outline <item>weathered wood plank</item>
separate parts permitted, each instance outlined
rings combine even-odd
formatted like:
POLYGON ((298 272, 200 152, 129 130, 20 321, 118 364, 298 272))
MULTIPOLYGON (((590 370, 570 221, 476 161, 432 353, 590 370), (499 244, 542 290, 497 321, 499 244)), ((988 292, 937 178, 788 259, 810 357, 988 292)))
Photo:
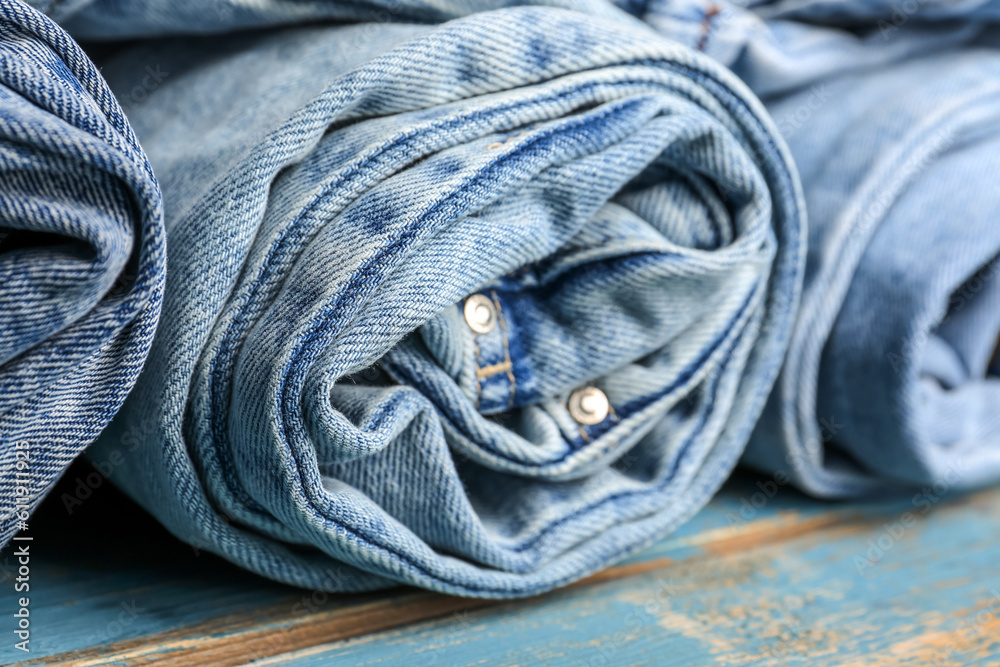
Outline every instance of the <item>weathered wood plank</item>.
MULTIPOLYGON (((294 659, 309 664, 391 662, 411 651, 442 664, 472 664, 478 654, 502 664, 537 663, 529 651, 536 650, 553 664, 705 664, 709 658, 723 664, 783 662, 794 652, 761 658, 771 644, 804 651, 819 634, 805 624, 813 620, 845 641, 857 633, 855 615, 881 608, 868 589, 887 585, 907 608, 928 613, 941 595, 954 602, 936 624, 902 615, 909 630, 898 635, 897 642, 916 642, 892 650, 914 653, 930 650, 919 641, 964 647, 975 644, 992 622, 953 628, 956 609, 974 613, 987 577, 996 576, 1000 545, 982 535, 1000 536, 1000 492, 940 503, 936 497, 862 505, 820 503, 763 480, 740 476, 687 526, 643 553, 568 590, 516 603, 483 602, 403 589, 367 595, 335 596, 273 584, 169 538, 143 514, 111 489, 100 489, 69 517, 56 494, 32 524, 32 653, 28 664, 239 664, 273 655, 280 665, 294 659), (896 520, 909 510, 915 519, 880 561, 851 578, 852 558, 868 539, 879 540, 882 523, 896 520), (776 590, 803 607, 827 610, 826 618, 781 615, 776 590), (663 581, 674 582, 663 608, 638 627, 635 612, 662 593, 663 581), (983 554, 942 550, 941 521, 951 542, 979 548, 983 554), (770 616, 733 610, 755 599, 767 601, 770 616), (936 596, 905 598, 900 582, 935 590, 936 596), (859 599, 843 595, 837 604, 827 592, 834 581, 833 590, 865 592, 859 599), (937 542, 917 549, 937 556, 913 560, 907 554, 927 539, 937 542), (781 641, 782 623, 798 632, 781 641), (560 655, 544 652, 554 639, 560 655), (676 581, 698 582, 694 588, 679 586, 676 581)), ((0 599, 4 607, 12 606, 12 582, 4 581, 0 599)), ((891 614, 872 626, 871 632, 887 637, 891 614)), ((19 659, 8 646, 0 646, 1 661, 19 659)), ((838 664, 861 653, 839 652, 838 664)))
POLYGON ((385 665, 389 664, 494 665, 772 665, 898 667, 929 665, 951 667, 1000 666, 1000 493, 992 492, 945 503, 923 516, 919 508, 903 506, 897 513, 868 513, 857 521, 841 522, 785 540, 744 548, 739 539, 706 542, 706 556, 674 562, 641 575, 553 593, 541 600, 455 614, 447 618, 279 656, 254 665, 385 665), (905 511, 914 515, 914 522, 903 525, 905 511))

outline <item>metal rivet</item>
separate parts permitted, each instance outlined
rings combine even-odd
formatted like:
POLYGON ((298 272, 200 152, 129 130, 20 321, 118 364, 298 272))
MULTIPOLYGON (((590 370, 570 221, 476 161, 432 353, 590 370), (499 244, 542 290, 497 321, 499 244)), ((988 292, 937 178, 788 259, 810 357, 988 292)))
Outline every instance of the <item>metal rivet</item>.
POLYGON ((486 296, 479 294, 475 294, 468 297, 464 306, 464 317, 469 327, 475 332, 479 334, 486 334, 490 332, 495 328, 497 321, 497 314, 493 302, 486 296))
POLYGON ((570 414, 574 420, 583 425, 594 425, 603 421, 609 414, 610 406, 607 396, 599 388, 587 386, 576 390, 569 396, 568 407, 570 414))

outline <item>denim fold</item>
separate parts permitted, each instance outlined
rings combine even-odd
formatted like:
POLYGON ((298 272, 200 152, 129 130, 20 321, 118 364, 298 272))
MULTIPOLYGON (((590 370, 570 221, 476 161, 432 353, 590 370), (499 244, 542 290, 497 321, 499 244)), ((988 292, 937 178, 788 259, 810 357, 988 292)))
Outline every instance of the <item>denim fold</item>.
MULTIPOLYGON (((618 1, 623 10, 664 36, 710 56, 737 74, 764 103, 807 89, 821 88, 828 81, 847 74, 878 70, 934 53, 967 45, 989 30, 990 6, 1000 7, 1000 3, 984 2, 980 12, 963 11, 963 3, 931 3, 833 0, 729 2, 725 0, 651 0, 636 2, 618 1), (901 18, 894 17, 901 4, 912 10, 901 18), (837 8, 839 19, 835 20, 832 10, 837 8)), ((784 136, 788 130, 779 123, 779 129, 784 136)))
POLYGON ((1000 329, 1000 201, 992 184, 1000 170, 1000 51, 973 45, 866 72, 849 74, 825 82, 825 103, 807 105, 805 92, 768 103, 774 118, 790 117, 808 107, 808 119, 787 138, 801 173, 810 217, 809 250, 803 298, 785 367, 746 455, 749 462, 766 470, 785 469, 800 487, 818 496, 843 497, 924 487, 940 492, 982 486, 1000 479, 1000 376, 995 357, 1000 329))
POLYGON ((761 98, 792 153, 803 183, 809 217, 808 255, 803 296, 784 369, 742 460, 817 497, 843 497, 930 490, 936 498, 946 491, 973 488, 1000 480, 1000 366, 997 362, 1000 315, 998 197, 991 183, 997 168, 998 63, 997 2, 944 3, 805 0, 749 3, 654 0, 633 6, 630 12, 665 36, 702 51, 733 70, 761 98))
POLYGON ((166 259, 161 196, 150 167, 122 111, 97 69, 69 36, 45 16, 15 0, 0 0, 0 547, 8 542, 73 459, 101 432, 133 386, 151 344, 161 304, 166 259))
POLYGON ((540 3, 529 0, 364 0, 360 2, 339 0, 25 0, 30 4, 51 17, 76 38, 82 40, 110 41, 179 35, 217 34, 322 22, 368 23, 372 32, 378 24, 398 22, 435 24, 481 12, 523 5, 540 5, 572 9, 615 22, 629 21, 630 17, 606 0, 544 0, 540 3))
POLYGON ((789 153, 761 104, 736 77, 705 56, 662 38, 627 17, 618 22, 549 6, 486 11, 437 26, 384 23, 306 27, 144 43, 109 59, 101 69, 122 98, 150 67, 164 79, 128 111, 163 188, 170 252, 162 317, 146 367, 121 411, 87 456, 180 539, 279 581, 330 591, 366 590, 403 582, 461 596, 512 597, 542 592, 597 571, 662 537, 701 508, 735 466, 778 372, 798 301, 805 256, 804 199, 789 153))

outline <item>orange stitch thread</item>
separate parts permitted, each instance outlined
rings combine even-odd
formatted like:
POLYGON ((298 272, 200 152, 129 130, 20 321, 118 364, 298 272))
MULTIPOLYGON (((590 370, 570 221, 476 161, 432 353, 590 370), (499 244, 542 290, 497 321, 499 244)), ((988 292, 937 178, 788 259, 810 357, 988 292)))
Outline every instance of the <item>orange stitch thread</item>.
POLYGON ((477 368, 476 374, 478 379, 484 379, 503 372, 509 372, 512 366, 511 362, 505 361, 485 367, 477 368))
POLYGON ((516 393, 516 379, 512 370, 512 361, 510 356, 505 324, 501 306, 496 295, 495 290, 491 290, 491 298, 497 310, 498 321, 500 325, 504 352, 505 362, 508 366, 507 372, 508 378, 511 384, 507 407, 509 409, 513 407, 514 400, 516 393))
POLYGON ((704 13, 701 25, 701 33, 695 48, 699 51, 704 51, 711 29, 711 23, 713 18, 720 13, 720 8, 713 3, 708 8, 704 13))
POLYGON ((529 133, 528 130, 526 130, 514 136, 510 136, 502 142, 494 142, 487 146, 487 150, 491 150, 502 146, 506 144, 514 141, 524 136, 529 133))

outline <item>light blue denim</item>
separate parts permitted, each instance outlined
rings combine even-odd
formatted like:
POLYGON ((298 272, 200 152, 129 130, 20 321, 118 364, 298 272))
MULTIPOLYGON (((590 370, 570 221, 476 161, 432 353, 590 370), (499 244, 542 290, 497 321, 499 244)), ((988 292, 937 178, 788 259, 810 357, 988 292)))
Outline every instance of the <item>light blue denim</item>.
POLYGON ((995 354, 1000 327, 1000 193, 995 184, 1000 165, 1000 58, 994 25, 1000 4, 993 2, 857 2, 805 0, 756 3, 749 9, 726 3, 653 0, 630 10, 664 35, 705 52, 733 69, 761 96, 794 157, 801 176, 809 215, 809 250, 802 303, 785 366, 743 460, 768 473, 780 471, 814 495, 837 497, 928 487, 939 493, 1000 480, 1000 372, 995 354))
POLYGON ((88 455, 179 538, 281 582, 329 590, 361 590, 403 582, 461 595, 500 597, 535 594, 592 573, 660 538, 698 510, 734 468, 771 388, 791 331, 806 254, 802 194, 787 150, 759 102, 740 81, 708 58, 662 38, 623 15, 619 22, 561 9, 529 7, 485 12, 436 26, 372 23, 346 27, 321 26, 152 43, 131 49, 107 62, 102 71, 123 98, 150 67, 166 78, 128 112, 163 188, 170 251, 163 313, 148 363, 121 412, 88 455), (575 422, 566 406, 570 392, 596 386, 610 399, 610 415, 592 426, 575 422), (474 293, 493 303, 499 326, 476 334, 463 319, 463 304, 474 293))
MULTIPOLYGON (((995 22, 1000 16, 1000 2, 976 0, 943 3, 920 0, 792 0, 737 2, 714 0, 620 0, 614 4, 591 0, 553 0, 542 4, 573 7, 602 21, 602 30, 640 20, 673 42, 708 55, 737 74, 762 99, 801 171, 810 218, 806 291, 781 378, 743 460, 767 472, 785 471, 799 487, 820 496, 848 496, 927 485, 937 490, 972 487, 1000 479, 1000 418, 996 409, 1000 367, 995 352, 1000 320, 996 274, 1000 269, 992 127, 998 78, 995 22)), ((459 310, 424 323, 420 335, 399 342, 369 377, 416 388, 443 413, 446 442, 464 461, 530 478, 569 479, 585 467, 556 450, 516 447, 475 424, 482 413, 523 434, 541 430, 534 420, 509 422, 507 400, 513 408, 569 386, 560 380, 557 347, 589 349, 581 335, 547 328, 553 307, 499 294, 496 302, 511 319, 521 313, 542 334, 475 341, 481 365, 470 365, 459 310), (478 383, 475 370, 505 362, 504 343, 540 360, 515 374, 516 392, 502 373, 478 383), (459 410, 467 396, 476 395, 479 404, 459 410), (433 379, 439 373, 454 379, 454 385, 433 379)), ((100 39, 191 32, 223 32, 321 19, 366 20, 373 23, 343 33, 347 52, 396 29, 381 25, 390 21, 438 21, 516 2, 374 0, 370 3, 249 1, 163 3, 159 0, 80 0, 52 8, 77 35, 100 39)), ((357 423, 382 403, 354 397, 336 409, 357 423)), ((751 146, 748 155, 765 172, 774 157, 751 146)), ((581 318, 580 310, 566 309, 556 322, 581 318)), ((696 225, 688 242, 697 247, 704 239, 696 225)), ((605 332, 583 319, 598 340, 605 332)))
POLYGON ((608 21, 625 22, 638 18, 664 36, 715 58, 740 76, 758 96, 764 97, 823 80, 835 74, 897 62, 950 45, 966 43, 983 29, 983 21, 1000 19, 1000 0, 735 0, 434 0, 28 0, 48 13, 79 39, 110 40, 181 34, 218 33, 329 20, 372 23, 401 22, 437 23, 482 11, 518 5, 541 5, 574 9, 608 21))
MULTIPOLYGON (((974 21, 942 21, 931 9, 931 5, 943 12, 947 5, 957 14, 963 2, 933 3, 928 0, 850 0, 783 2, 727 2, 723 0, 649 0, 645 2, 622 2, 623 9, 634 14, 662 35, 711 56, 738 75, 766 103, 852 72, 865 72, 968 43, 984 31, 985 24, 974 21), (848 29, 835 24, 821 25, 825 9, 837 8, 843 16, 855 16, 848 29), (912 8, 913 12, 904 16, 898 28, 892 21, 895 7, 912 8), (813 8, 816 14, 807 22, 792 19, 796 16, 807 19, 807 8, 813 8), (878 7, 884 8, 884 18, 878 18, 878 7)), ((796 159, 812 160, 814 156, 795 155, 796 159)), ((778 124, 783 136, 789 129, 778 124)))
POLYGON ((0 547, 7 543, 68 465, 105 427, 134 383, 150 347, 162 297, 165 262, 165 243, 160 193, 148 163, 116 100, 91 62, 65 32, 46 17, 16 0, 0 0, 0 547))
POLYGON ((807 106, 810 117, 788 139, 803 176, 811 222, 806 288, 787 361, 768 410, 747 453, 747 459, 767 469, 787 469, 804 489, 823 496, 847 496, 905 486, 924 485, 943 490, 977 486, 1000 479, 1000 376, 990 365, 1000 330, 1000 192, 995 185, 1000 166, 1000 51, 971 48, 941 53, 865 73, 839 77, 823 84, 826 103, 808 106, 807 91, 769 105, 774 118, 791 117, 807 106))
POLYGON ((575 9, 614 22, 629 22, 630 18, 606 0, 446 0, 77 0, 28 0, 29 4, 48 14, 62 25, 75 37, 82 40, 115 40, 186 34, 224 33, 250 29, 312 23, 322 21, 365 22, 374 25, 390 22, 411 22, 438 23, 480 12, 521 5, 540 5, 575 9))

